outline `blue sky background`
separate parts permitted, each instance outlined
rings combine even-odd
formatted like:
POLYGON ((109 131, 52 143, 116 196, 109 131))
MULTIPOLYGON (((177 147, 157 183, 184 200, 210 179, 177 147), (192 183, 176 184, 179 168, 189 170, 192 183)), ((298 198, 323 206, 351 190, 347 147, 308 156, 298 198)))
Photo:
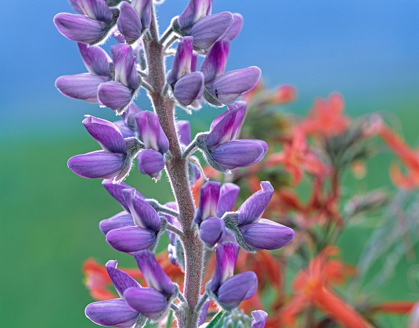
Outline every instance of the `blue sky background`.
MULTIPOLYGON (((419 105, 419 0, 281 0, 247 1, 239 0, 214 0, 214 11, 239 11, 246 18, 243 32, 234 42, 229 59, 228 70, 253 65, 261 66, 265 80, 269 85, 292 84, 297 88, 299 100, 290 108, 305 111, 316 96, 324 97, 334 90, 341 92, 346 98, 349 110, 373 111, 380 110, 397 110, 402 102, 419 105)), ((0 78, 0 121, 2 131, 23 133, 37 131, 47 134, 55 134, 56 130, 73 130, 74 124, 80 121, 84 113, 107 117, 113 117, 109 111, 78 101, 65 98, 58 93, 54 86, 55 79, 61 75, 85 72, 75 44, 61 36, 51 22, 56 12, 73 11, 65 0, 21 1, 3 1, 2 6, 3 31, 0 35, 1 53, 0 78)), ((182 12, 188 0, 167 0, 158 12, 162 28, 166 27, 173 16, 182 12)), ((139 100, 139 105, 148 104, 144 98, 139 100)))

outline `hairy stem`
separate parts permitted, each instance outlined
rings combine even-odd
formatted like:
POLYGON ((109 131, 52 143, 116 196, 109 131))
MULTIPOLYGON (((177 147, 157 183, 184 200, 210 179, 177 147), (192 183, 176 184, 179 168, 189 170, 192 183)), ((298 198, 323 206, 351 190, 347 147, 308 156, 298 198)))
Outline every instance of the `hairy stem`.
POLYGON ((173 100, 164 96, 163 90, 165 83, 166 74, 165 69, 165 59, 163 46, 159 42, 159 34, 155 15, 153 7, 152 22, 150 27, 151 41, 144 40, 148 69, 149 83, 154 91, 149 93, 154 109, 158 116, 163 130, 168 138, 170 145, 170 151, 172 158, 166 164, 166 168, 170 181, 179 209, 179 219, 184 235, 183 241, 186 261, 185 266, 184 295, 187 301, 187 306, 183 314, 177 316, 179 326, 183 328, 193 328, 197 327, 197 318, 193 315, 193 311, 198 302, 201 288, 203 268, 203 245, 197 233, 192 227, 192 223, 194 216, 195 208, 192 195, 189 184, 188 175, 187 164, 186 160, 181 158, 182 154, 175 125, 174 112, 175 105, 173 100))

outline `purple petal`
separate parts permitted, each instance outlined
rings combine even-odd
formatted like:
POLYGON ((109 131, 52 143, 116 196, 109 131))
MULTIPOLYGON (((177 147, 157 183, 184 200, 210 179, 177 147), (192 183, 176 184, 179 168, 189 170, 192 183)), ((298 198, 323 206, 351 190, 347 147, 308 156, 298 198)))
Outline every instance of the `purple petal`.
POLYGON ((86 115, 86 117, 82 122, 85 127, 92 137, 101 145, 104 150, 115 153, 126 153, 126 146, 125 141, 121 133, 115 125, 109 121, 98 118, 92 116, 86 115))
POLYGON ((247 106, 246 102, 240 101, 228 106, 228 110, 220 116, 215 119, 211 126, 211 131, 207 138, 205 142, 208 147, 213 147, 231 140, 234 140, 240 128, 242 122, 245 116, 247 106))
POLYGON ((118 129, 121 132, 123 137, 126 138, 134 137, 136 136, 134 131, 133 131, 127 127, 123 120, 113 122, 113 123, 118 129))
POLYGON ((228 72, 216 78, 211 85, 207 85, 206 89, 219 103, 224 104, 230 103, 240 96, 243 95, 252 90, 259 80, 261 73, 260 69, 257 67, 250 67, 248 68, 242 69, 228 72))
POLYGON ((205 76, 205 83, 210 83, 216 78, 224 73, 227 62, 229 52, 230 44, 228 41, 223 41, 223 40, 215 43, 205 58, 201 66, 201 71, 205 76))
POLYGON ((145 200, 147 198, 145 197, 133 188, 128 185, 124 183, 115 184, 112 180, 103 180, 102 184, 112 197, 120 203, 120 204, 125 210, 126 211, 130 213, 130 210, 125 200, 123 190, 128 189, 133 189, 134 191, 134 197, 137 198, 145 200))
POLYGON ((205 220, 209 217, 213 217, 216 216, 216 210, 220 193, 221 183, 214 181, 208 181, 201 187, 200 192, 199 207, 196 214, 195 221, 197 224, 201 224, 201 222, 205 220))
POLYGON ((151 10, 152 0, 133 0, 131 5, 134 9, 140 18, 141 20, 142 25, 144 29, 148 29, 150 27, 151 21, 151 10))
POLYGON ((61 34, 70 40, 77 41, 89 44, 93 44, 97 42, 102 39, 107 32, 108 24, 82 15, 66 13, 58 13, 54 18, 54 23, 61 34))
POLYGON ((149 249, 154 243, 156 239, 156 233, 140 227, 136 226, 129 226, 112 230, 107 233, 106 237, 106 241, 116 250, 121 252, 132 253, 142 250, 149 249))
POLYGON ((238 220, 239 226, 245 225, 253 223, 261 217, 264 211, 268 205, 272 197, 274 190, 270 182, 264 180, 261 184, 261 189, 253 194, 242 204, 238 210, 239 216, 238 220))
POLYGON ((186 147, 191 141, 191 133, 190 122, 186 120, 181 120, 176 122, 176 128, 181 144, 185 145, 186 147))
POLYGON ((226 40, 231 41, 237 37, 241 31, 243 26, 243 16, 238 13, 234 13, 233 16, 233 21, 230 27, 226 32, 223 37, 223 40, 226 40))
POLYGON ((111 60, 107 53, 103 49, 98 46, 89 46, 83 43, 78 42, 78 47, 84 63, 89 72, 94 75, 105 76, 111 77, 110 68, 110 64, 111 60))
MULTIPOLYGON (((170 215, 164 213, 160 213, 160 215, 164 216, 170 224, 171 224, 178 228, 181 228, 179 221, 174 217, 170 215)), ((172 245, 176 245, 177 235, 174 233, 167 230, 167 235, 168 233, 169 240, 172 245)), ((178 210, 177 203, 175 202, 169 202, 165 204, 165 206, 171 209, 176 211, 178 210)))
POLYGON ((243 167, 247 167, 261 161, 266 153, 267 149, 267 145, 264 141, 258 140, 233 140, 235 141, 230 141, 218 146, 215 150, 211 151, 211 155, 214 160, 222 167, 227 170, 232 170, 243 167))
POLYGON ((69 3, 74 10, 78 13, 80 14, 84 14, 83 10, 82 10, 78 4, 78 1, 80 0, 69 0, 69 3))
POLYGON ((129 324, 134 325, 138 317, 139 313, 131 309, 124 300, 120 299, 114 299, 105 301, 95 302, 88 305, 85 310, 85 315, 93 322, 99 325, 107 327, 118 326, 122 324, 129 324))
POLYGON ((97 95, 98 89, 101 84, 106 82, 110 80, 110 78, 106 76, 97 76, 86 73, 84 74, 72 75, 59 77, 56 81, 55 84, 58 90, 64 95, 70 98, 79 99, 84 100, 91 103, 98 103, 97 95))
POLYGON ((191 69, 193 54, 193 37, 187 36, 181 38, 179 42, 177 47, 177 51, 173 63, 172 68, 167 76, 167 80, 168 84, 172 86, 181 78, 187 74, 191 73, 191 69))
POLYGON ((109 23, 113 22, 112 21, 113 16, 112 12, 105 2, 105 0, 75 0, 77 3, 79 7, 85 14, 86 15, 93 19, 109 23))
POLYGON ((132 48, 128 45, 124 44, 118 44, 111 47, 111 51, 114 64, 115 74, 115 81, 119 82, 132 90, 138 89, 139 85, 139 78, 138 73, 136 67, 136 63, 135 58, 133 54, 132 48))
POLYGON ((198 324, 199 326, 203 325, 206 319, 208 312, 210 304, 210 301, 206 301, 201 310, 201 312, 199 316, 199 320, 198 324))
POLYGON ((202 97, 204 90, 204 77, 203 73, 199 72, 194 72, 184 76, 175 84, 174 91, 174 95, 181 105, 186 106, 190 105, 196 100, 202 97))
POLYGON ((129 275, 121 270, 117 269, 117 263, 119 263, 115 260, 111 260, 106 263, 106 268, 109 276, 114 286, 121 298, 123 298, 124 291, 130 288, 134 287, 137 288, 142 286, 134 279, 129 275))
POLYGON ((160 229, 161 221, 155 209, 144 200, 136 195, 135 189, 132 188, 123 190, 123 194, 127 205, 128 206, 133 217, 135 223, 139 226, 144 229, 150 230, 157 233, 160 229))
POLYGON ((254 223, 239 227, 245 241, 248 244, 256 250, 260 250, 264 249, 268 250, 272 250, 281 248, 285 246, 293 239, 295 234, 293 230, 290 228, 275 222, 265 219, 261 219, 254 223))
POLYGON ((255 311, 252 311, 251 313, 253 318, 251 328, 264 328, 265 326, 268 315, 265 311, 259 310, 255 311))
POLYGON ((135 131, 136 131, 137 127, 136 121, 135 118, 137 114, 143 111, 134 103, 131 103, 128 107, 127 109, 122 116, 123 120, 125 124, 130 130, 135 131))
POLYGON ((217 216, 221 218, 224 214, 226 212, 228 212, 232 210, 237 199, 240 189, 240 187, 232 183, 226 183, 222 186, 216 212, 217 216))
POLYGON ((87 178, 101 178, 103 179, 112 178, 118 175, 118 174, 124 166, 125 158, 124 154, 115 153, 111 153, 104 151, 96 151, 85 154, 79 155, 74 156, 69 159, 67 164, 70 169, 76 174, 82 177, 87 178))
POLYGON ((165 165, 165 161, 163 155, 159 152, 152 149, 145 149, 140 152, 137 157, 138 163, 138 169, 142 174, 146 174, 153 178, 157 178, 160 174, 160 172, 164 169, 165 165))
POLYGON ((161 293, 151 288, 130 288, 125 291, 124 296, 129 306, 133 309, 137 311, 150 319, 154 319, 158 317, 160 313, 166 309, 168 305, 166 297, 161 293))
POLYGON ((234 275, 234 271, 237 259, 239 246, 235 243, 231 242, 226 242, 222 244, 218 244, 216 251, 216 265, 214 271, 214 275, 211 281, 210 288, 215 294, 220 287, 224 283, 234 275))
POLYGON ((136 120, 139 133, 147 149, 153 149, 163 154, 168 151, 169 146, 169 142, 167 138, 160 125, 158 117, 154 112, 148 111, 143 111, 136 115, 136 120))
POLYGON ((213 247, 221 238, 223 234, 225 227, 224 221, 217 217, 210 217, 202 222, 200 226, 199 234, 202 241, 204 241, 207 246, 209 247, 213 247))
POLYGON ((139 251, 134 255, 138 266, 140 269, 149 287, 150 287, 160 292, 167 297, 171 296, 175 291, 175 287, 171 280, 160 266, 156 260, 153 252, 149 251, 139 251))
POLYGON ((142 31, 142 25, 139 16, 131 6, 131 5, 126 2, 123 2, 120 7, 120 14, 117 21, 117 25, 120 32, 125 38, 128 43, 133 43, 141 37, 142 31))
POLYGON ((114 81, 109 81, 111 82, 102 83, 99 88, 97 92, 99 103, 104 106, 106 106, 114 110, 120 111, 127 107, 130 103, 132 99, 132 91, 122 84, 114 81))
POLYGON ((217 293, 218 298, 218 302, 226 309, 231 310, 237 307, 244 300, 251 298, 256 292, 258 283, 256 273, 249 271, 242 273, 238 274, 230 278, 222 284, 217 293))
POLYGON ((194 24, 206 16, 211 14, 212 4, 212 0, 190 0, 189 4, 181 15, 176 19, 181 29, 184 30, 189 29, 194 24))
POLYGON ((229 11, 220 13, 204 17, 191 27, 187 34, 194 37, 194 47, 201 49, 207 49, 213 45, 225 32, 230 26, 233 20, 233 16, 229 11))
POLYGON ((115 215, 108 219, 102 220, 99 224, 99 228, 104 235, 105 235, 111 230, 129 226, 135 226, 132 216, 130 213, 124 211, 115 215))

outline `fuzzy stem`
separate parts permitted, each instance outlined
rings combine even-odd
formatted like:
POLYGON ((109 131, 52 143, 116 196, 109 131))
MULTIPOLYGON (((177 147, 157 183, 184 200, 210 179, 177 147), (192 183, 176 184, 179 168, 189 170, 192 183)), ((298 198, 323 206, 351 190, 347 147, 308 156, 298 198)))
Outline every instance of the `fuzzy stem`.
POLYGON ((154 9, 152 5, 152 22, 150 27, 150 31, 152 38, 150 41, 144 41, 148 68, 149 82, 155 92, 148 93, 163 130, 168 138, 170 146, 171 159, 166 164, 166 169, 179 209, 179 219, 184 235, 183 241, 186 261, 185 266, 184 295, 187 301, 187 307, 185 307, 183 313, 177 315, 179 326, 183 328, 196 328, 198 324, 198 319, 193 314, 193 310, 196 306, 199 300, 203 270, 203 246, 198 234, 192 227, 195 209, 194 203, 189 183, 188 174, 188 169, 186 160, 181 158, 182 154, 175 125, 174 112, 174 101, 168 97, 164 97, 162 91, 165 84, 165 59, 163 46, 158 42, 159 38, 159 34, 154 9))

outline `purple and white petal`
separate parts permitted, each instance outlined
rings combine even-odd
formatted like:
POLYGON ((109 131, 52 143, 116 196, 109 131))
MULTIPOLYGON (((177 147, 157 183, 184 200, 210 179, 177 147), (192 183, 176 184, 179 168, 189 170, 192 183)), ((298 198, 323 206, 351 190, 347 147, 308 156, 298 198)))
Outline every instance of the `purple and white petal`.
POLYGON ((126 211, 130 214, 130 210, 126 202, 124 195, 123 190, 128 189, 128 190, 132 189, 134 194, 134 197, 137 198, 145 200, 146 198, 141 194, 133 188, 128 185, 124 183, 115 184, 111 179, 103 180, 102 184, 112 197, 120 203, 120 204, 124 209, 126 211))
POLYGON ((272 250, 281 248, 287 245, 294 238, 295 234, 293 229, 270 220, 264 219, 259 219, 258 222, 239 227, 245 241, 249 245, 256 250, 260 250, 264 249, 268 250, 272 250))
POLYGON ((121 132, 119 130, 114 124, 106 120, 98 118, 88 115, 86 115, 82 123, 91 136, 101 145, 104 150, 115 153, 126 153, 126 144, 121 132))
POLYGON ((130 308, 126 302, 122 299, 112 299, 114 300, 101 301, 92 303, 87 306, 85 310, 85 315, 93 322, 98 325, 107 327, 118 326, 122 324, 130 323, 134 325, 138 317, 139 313, 130 308))
POLYGON ((79 7, 84 13, 86 15, 93 19, 109 23, 113 22, 112 21, 113 16, 112 12, 106 3, 105 0, 75 0, 79 7))
POLYGON ((225 309, 232 310, 240 305, 241 301, 246 300, 250 298, 256 293, 258 282, 255 272, 248 271, 233 276, 223 283, 219 289, 217 293, 218 301, 225 309))
POLYGON ((230 242, 225 242, 217 245, 216 252, 216 263, 213 277, 211 281, 210 290, 217 294, 218 289, 229 279, 234 276, 234 271, 237 259, 239 247, 236 243, 230 242))
POLYGON ((151 12, 152 0, 133 0, 131 5, 134 9, 140 18, 143 28, 143 29, 147 29, 150 27, 151 21, 151 12))
POLYGON ((160 176, 160 172, 164 169, 165 163, 164 156, 159 152, 152 149, 145 149, 140 152, 137 157, 138 163, 138 168, 141 173, 148 175, 152 178, 156 178, 160 176))
POLYGON ((110 67, 111 59, 107 53, 101 47, 97 46, 89 46, 82 42, 78 42, 78 47, 84 63, 88 71, 93 75, 106 76, 111 77, 110 67))
POLYGON ((245 94, 252 90, 258 82, 262 73, 258 67, 248 67, 250 68, 241 69, 233 71, 228 72, 216 78, 211 84, 206 86, 207 92, 211 94, 218 102, 222 104, 226 104, 230 103, 236 99, 240 96, 245 94))
POLYGON ((238 210, 239 215, 238 222, 239 226, 246 225, 256 222, 262 215, 269 203, 271 199, 274 192, 273 187, 269 181, 264 181, 260 183, 261 189, 253 194, 242 204, 238 210))
POLYGON ((265 326, 268 315, 265 311, 259 310, 255 311, 252 311, 251 314, 253 318, 251 325, 251 328, 264 328, 265 326))
POLYGON ((129 288, 124 292, 124 297, 129 306, 136 311, 151 319, 155 319, 168 307, 168 303, 166 297, 161 293, 152 288, 129 288))
POLYGON ((223 37, 223 40, 226 40, 231 41, 237 37, 241 31, 243 26, 243 16, 238 13, 234 13, 233 16, 233 21, 230 27, 226 32, 223 37))
POLYGON ((142 26, 141 21, 138 15, 128 2, 123 2, 120 7, 120 14, 117 21, 117 26, 120 33, 124 36, 127 43, 133 43, 141 37, 142 31, 142 26))
POLYGON ((169 146, 169 142, 167 138, 160 125, 158 117, 154 112, 148 111, 141 111, 136 117, 137 127, 142 140, 144 144, 147 149, 153 149, 163 154, 168 151, 169 146))
POLYGON ((109 276, 112 282, 120 297, 123 298, 123 293, 124 293, 126 289, 134 287, 138 288, 142 286, 134 279, 129 275, 121 270, 117 269, 117 264, 119 263, 115 260, 111 260, 107 262, 105 266, 107 270, 109 276))
POLYGON ((131 46, 124 44, 118 44, 111 47, 111 51, 114 64, 115 74, 115 81, 122 83, 125 86, 132 90, 135 90, 139 88, 139 78, 138 73, 136 67, 136 63, 131 46))
POLYGON ((175 84, 174 88, 173 93, 175 97, 181 105, 185 106, 189 106, 196 100, 201 98, 203 94, 204 90, 204 77, 203 73, 199 72, 194 72, 184 76, 175 84))
POLYGON ((205 83, 210 83, 216 78, 224 73, 227 62, 229 52, 230 44, 228 41, 221 40, 216 42, 211 48, 209 52, 202 63, 201 67, 201 71, 205 76, 205 83))
POLYGON ((100 221, 99 226, 100 231, 105 235, 110 231, 116 229, 129 226, 135 226, 133 219, 131 214, 125 211, 123 211, 111 217, 111 218, 100 221))
POLYGON ((123 189, 123 193, 127 206, 128 206, 133 217, 135 223, 141 228, 149 230, 153 232, 158 232, 160 229, 161 221, 155 209, 144 200, 141 198, 136 196, 135 189, 123 189))
POLYGON ((233 20, 233 16, 229 11, 220 13, 204 17, 192 26, 188 32, 188 35, 193 36, 194 40, 194 47, 201 49, 207 49, 211 47, 225 32, 230 26, 233 20))
POLYGON ((111 230, 107 233, 106 237, 106 241, 116 250, 121 252, 132 253, 142 250, 149 249, 154 243, 156 239, 156 233, 140 227, 136 226, 129 226, 111 230))
POLYGON ((185 145, 186 147, 191 141, 191 133, 190 122, 186 120, 181 120, 176 122, 176 128, 181 144, 185 145))
POLYGON ((177 51, 173 63, 172 68, 167 75, 167 80, 168 84, 172 86, 181 78, 187 74, 191 73, 191 68, 193 56, 193 37, 189 36, 181 38, 179 42, 177 47, 177 51))
POLYGON ((232 170, 243 167, 247 167, 252 165, 262 160, 265 155, 267 151, 267 145, 264 141, 258 140, 250 140, 245 139, 239 140, 229 141, 219 146, 213 150, 211 150, 211 156, 220 166, 226 170, 232 170))
POLYGON ((149 287, 153 288, 161 293, 166 297, 172 296, 175 291, 175 286, 173 283, 158 263, 153 252, 149 251, 138 251, 134 256, 138 266, 142 273, 149 287))
POLYGON ((195 217, 195 221, 198 225, 209 217, 213 217, 216 216, 216 210, 220 193, 221 183, 214 181, 208 181, 201 187, 200 191, 199 206, 195 217))
POLYGON ((224 232, 225 226, 224 221, 217 217, 210 217, 203 221, 200 226, 199 233, 201 239, 208 247, 212 247, 220 241, 224 232))
POLYGON ((142 111, 135 103, 131 103, 128 107, 127 109, 122 116, 123 120, 125 124, 130 130, 135 131, 136 131, 137 127, 137 124, 135 118, 138 113, 142 112, 142 111))
POLYGON ((86 74, 81 74, 65 76, 61 76, 56 80, 55 85, 60 92, 64 95, 70 98, 79 99, 84 100, 91 103, 97 103, 98 101, 97 95, 99 86, 104 83, 110 80, 110 78, 106 76, 98 76, 85 73, 86 74))
POLYGON ((89 44, 93 44, 103 39, 103 38, 107 32, 108 24, 82 15, 66 13, 58 13, 54 18, 54 23, 61 34, 68 39, 85 43, 89 44))
POLYGON ((78 13, 80 14, 84 14, 83 10, 82 10, 78 4, 78 1, 80 0, 69 0, 69 3, 74 10, 78 13))
POLYGON ((100 105, 109 107, 113 110, 121 111, 129 105, 132 99, 132 94, 131 90, 122 84, 118 82, 112 81, 108 81, 110 82, 102 83, 99 88, 97 92, 98 98, 100 105))
POLYGON ((124 138, 131 138, 136 136, 134 131, 127 127, 123 120, 119 120, 112 123, 119 129, 119 130, 124 138))
POLYGON ((193 26, 197 22, 203 18, 211 14, 213 0, 190 0, 188 5, 183 12, 177 19, 178 24, 182 30, 187 30, 193 26))
POLYGON ((209 299, 203 306, 200 313, 198 323, 199 326, 203 325, 206 319, 208 312, 210 304, 210 303, 209 299))
POLYGON ((216 212, 217 216, 221 218, 224 214, 226 212, 228 212, 232 210, 237 199, 240 189, 240 187, 232 183, 225 183, 221 188, 220 195, 217 206, 216 212))
POLYGON ((76 174, 82 177, 87 178, 100 178, 105 179, 112 178, 118 175, 121 170, 124 166, 125 158, 126 156, 124 154, 116 153, 111 153, 104 151, 96 151, 85 154, 79 155, 74 156, 69 159, 67 164, 70 169, 76 174))

